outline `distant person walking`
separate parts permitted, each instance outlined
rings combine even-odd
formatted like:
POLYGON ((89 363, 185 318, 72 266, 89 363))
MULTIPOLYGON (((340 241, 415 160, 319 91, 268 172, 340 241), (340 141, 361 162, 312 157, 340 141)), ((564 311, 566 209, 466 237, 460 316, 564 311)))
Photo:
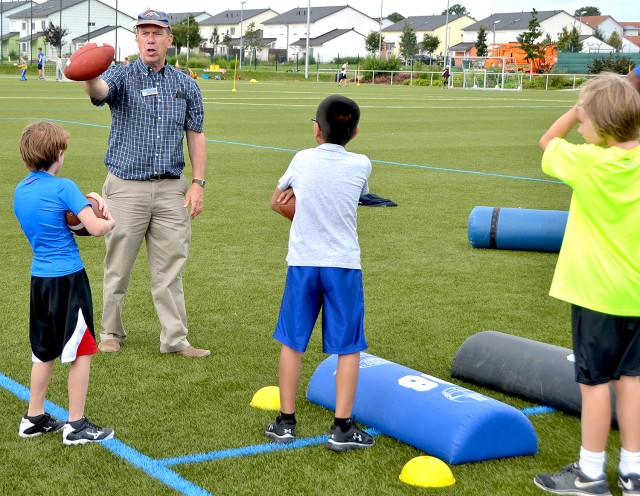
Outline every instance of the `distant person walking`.
POLYGON ((348 86, 347 74, 348 68, 348 61, 345 60, 341 68, 341 70, 338 77, 339 81, 338 82, 338 86, 342 86, 342 81, 346 82, 345 83, 345 86, 348 86))
POLYGON ((59 55, 56 62, 56 80, 59 81, 63 81, 64 79, 64 64, 62 59, 59 55))
POLYGON ((441 74, 443 81, 442 85, 442 89, 448 89, 450 72, 448 66, 446 66, 441 74))
POLYGON ((38 48, 37 60, 38 78, 36 79, 43 80, 44 80, 43 73, 43 69, 45 57, 41 47, 38 48))
POLYGON ((18 67, 20 70, 20 80, 22 81, 26 81, 27 79, 26 75, 27 69, 27 65, 24 56, 20 55, 19 64, 18 62, 18 67))

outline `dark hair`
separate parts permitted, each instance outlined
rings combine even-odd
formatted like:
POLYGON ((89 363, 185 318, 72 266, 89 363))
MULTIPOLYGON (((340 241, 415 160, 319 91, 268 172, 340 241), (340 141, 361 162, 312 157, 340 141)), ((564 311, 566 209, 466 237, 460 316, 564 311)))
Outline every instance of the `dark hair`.
POLYGON ((320 104, 316 113, 316 120, 321 131, 325 142, 341 145, 347 144, 353 137, 357 129, 360 117, 360 110, 357 104, 352 100, 346 97, 339 95, 333 95, 324 99, 320 104))

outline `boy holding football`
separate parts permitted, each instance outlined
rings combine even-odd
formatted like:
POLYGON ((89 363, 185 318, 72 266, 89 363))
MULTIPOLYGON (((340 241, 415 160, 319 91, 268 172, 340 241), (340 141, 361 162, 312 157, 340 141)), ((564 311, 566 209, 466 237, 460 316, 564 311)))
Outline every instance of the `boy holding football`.
POLYGON ((83 415, 88 388, 91 358, 97 351, 93 325, 93 310, 90 286, 74 237, 66 223, 66 211, 76 214, 91 235, 101 236, 114 228, 115 223, 100 195, 91 193, 85 197, 71 179, 56 177, 63 165, 69 138, 68 133, 61 127, 48 122, 37 122, 26 127, 20 139, 20 152, 24 163, 30 173, 17 185, 14 196, 14 212, 32 248, 30 312, 30 338, 32 353, 32 366, 29 407, 19 426, 19 436, 32 437, 45 433, 63 430, 63 444, 68 445, 83 444, 113 438, 113 430, 95 425, 83 415), (69 404, 69 422, 59 421, 44 411, 44 403, 55 358, 60 358, 62 363, 70 363, 68 384, 69 404), (97 199, 103 218, 96 217, 87 197, 97 199))
POLYGON ((585 84, 576 105, 558 119, 539 140, 544 153, 541 166, 544 172, 565 182, 573 189, 568 221, 549 295, 571 304, 573 345, 576 380, 579 384, 582 397, 581 425, 582 435, 579 461, 569 465, 560 472, 535 476, 534 483, 543 490, 557 494, 611 495, 605 468, 605 450, 611 422, 610 383, 616 392, 616 411, 622 446, 618 469, 618 483, 625 496, 640 494, 640 330, 640 183, 640 96, 629 82, 616 74, 604 73, 585 84), (586 143, 581 145, 569 143, 565 138, 576 124, 586 143))
POLYGON ((302 357, 321 309, 322 318, 323 352, 338 355, 336 378, 336 405, 335 418, 325 447, 337 452, 371 447, 374 443, 373 437, 359 429, 351 418, 359 372, 360 352, 367 348, 364 332, 364 302, 360 250, 357 233, 357 207, 360 196, 368 192, 368 179, 372 168, 370 160, 364 155, 347 152, 344 147, 358 132, 360 109, 354 101, 338 94, 327 98, 320 103, 314 120, 314 137, 319 146, 297 153, 276 187, 271 202, 271 208, 280 213, 280 206, 296 195, 295 211, 290 232, 287 259, 288 269, 279 317, 273 337, 281 343, 279 377, 281 412, 267 428, 264 434, 277 442, 288 443, 294 441, 296 428, 295 401, 300 374, 302 357))

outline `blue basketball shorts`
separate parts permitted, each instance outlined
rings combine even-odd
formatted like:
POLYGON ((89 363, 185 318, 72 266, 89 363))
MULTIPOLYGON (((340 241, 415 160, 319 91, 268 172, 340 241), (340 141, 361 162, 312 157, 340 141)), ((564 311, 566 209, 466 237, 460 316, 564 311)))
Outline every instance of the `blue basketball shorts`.
POLYGON ((368 348, 364 334, 364 297, 362 273, 361 269, 349 269, 325 267, 289 266, 278 321, 273 335, 276 340, 298 352, 306 351, 313 329, 322 309, 322 329, 323 353, 341 355, 359 352, 368 348))

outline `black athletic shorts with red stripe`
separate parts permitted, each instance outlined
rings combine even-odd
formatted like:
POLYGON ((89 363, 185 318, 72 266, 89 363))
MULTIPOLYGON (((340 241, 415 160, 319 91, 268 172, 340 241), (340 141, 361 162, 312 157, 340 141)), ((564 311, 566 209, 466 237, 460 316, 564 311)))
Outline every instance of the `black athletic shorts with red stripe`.
POLYGON ((91 291, 86 271, 83 269, 75 273, 58 277, 31 277, 30 328, 30 339, 34 362, 47 362, 60 357, 63 363, 73 362, 77 356, 97 354, 97 347, 93 327, 93 312, 91 291))

